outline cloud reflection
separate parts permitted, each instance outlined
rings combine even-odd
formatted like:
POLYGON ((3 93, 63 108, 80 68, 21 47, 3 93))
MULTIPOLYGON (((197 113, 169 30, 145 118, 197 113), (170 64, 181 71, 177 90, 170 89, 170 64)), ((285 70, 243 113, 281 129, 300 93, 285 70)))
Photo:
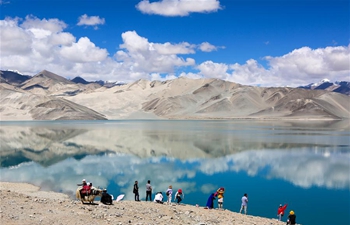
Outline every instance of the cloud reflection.
POLYGON ((151 158, 141 158, 126 154, 107 154, 99 156, 88 156, 80 160, 69 158, 46 168, 34 162, 25 163, 12 167, 0 169, 1 181, 28 182, 42 187, 42 189, 58 191, 73 195, 78 183, 84 178, 96 186, 106 187, 115 182, 119 187, 118 193, 127 193, 126 199, 134 199, 131 191, 134 181, 138 179, 141 191, 149 178, 155 191, 165 191, 169 184, 176 188, 182 188, 188 193, 199 191, 207 194, 214 189, 214 185, 207 182, 209 178, 220 173, 226 173, 228 177, 230 173, 244 172, 251 176, 261 176, 267 179, 281 179, 292 183, 297 186, 308 188, 314 186, 332 189, 346 189, 350 188, 349 173, 350 153, 318 154, 308 151, 293 150, 258 150, 246 151, 214 159, 180 160, 163 157, 151 158), (207 180, 196 179, 199 173, 205 174, 207 180))

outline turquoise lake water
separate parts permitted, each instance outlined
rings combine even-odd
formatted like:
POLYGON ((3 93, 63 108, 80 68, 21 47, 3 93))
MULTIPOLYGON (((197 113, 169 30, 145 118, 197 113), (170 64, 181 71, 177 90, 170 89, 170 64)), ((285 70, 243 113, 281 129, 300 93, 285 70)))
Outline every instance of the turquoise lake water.
POLYGON ((0 181, 25 182, 41 186, 43 190, 51 190, 65 193, 73 197, 78 184, 84 178, 96 185, 105 188, 113 195, 126 194, 125 199, 134 200, 132 190, 135 179, 139 182, 141 200, 145 200, 145 183, 150 179, 154 192, 165 192, 168 186, 172 185, 174 190, 181 188, 186 195, 182 203, 204 206, 210 194, 220 187, 225 187, 224 208, 239 212, 242 194, 247 193, 249 198, 248 215, 276 218, 278 204, 288 203, 286 213, 293 209, 297 216, 297 222, 304 225, 350 225, 350 136, 349 121, 308 122, 242 121, 180 121, 122 120, 120 121, 77 121, 33 122, 1 122, 0 133, 0 181))

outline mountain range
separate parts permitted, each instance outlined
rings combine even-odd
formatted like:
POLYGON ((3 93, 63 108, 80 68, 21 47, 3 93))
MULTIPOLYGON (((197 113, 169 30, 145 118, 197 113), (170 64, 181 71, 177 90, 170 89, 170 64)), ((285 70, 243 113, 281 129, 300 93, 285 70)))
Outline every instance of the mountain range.
POLYGON ((350 82, 343 81, 333 83, 327 80, 296 88, 286 87, 259 87, 242 85, 237 83, 215 79, 193 79, 182 77, 173 80, 157 81, 140 80, 130 83, 94 81, 96 82, 89 82, 78 76, 71 80, 65 78, 49 71, 44 70, 33 76, 27 76, 14 71, 0 71, 0 117, 1 121, 12 120, 86 120, 141 119, 262 119, 335 120, 350 118, 350 82))

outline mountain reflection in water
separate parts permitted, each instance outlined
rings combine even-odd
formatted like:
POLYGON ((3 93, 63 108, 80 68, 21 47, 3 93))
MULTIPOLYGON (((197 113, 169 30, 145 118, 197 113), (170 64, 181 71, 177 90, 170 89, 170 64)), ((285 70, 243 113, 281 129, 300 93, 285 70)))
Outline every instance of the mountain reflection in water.
MULTIPOLYGON (((328 190, 342 190, 349 194, 350 182, 350 164, 349 121, 340 121, 314 122, 309 124, 290 122, 279 123, 268 121, 264 122, 224 121, 112 121, 94 122, 86 121, 64 122, 28 122, 19 124, 14 122, 1 123, 0 181, 25 182, 41 186, 43 190, 53 190, 73 195, 77 184, 83 178, 93 182, 94 186, 108 187, 113 194, 126 193, 126 199, 133 200, 132 190, 134 181, 138 179, 141 191, 147 179, 151 179, 155 191, 163 191, 170 185, 186 190, 186 200, 190 203, 197 203, 199 198, 205 198, 219 187, 225 185, 228 191, 227 197, 240 190, 237 197, 247 190, 237 185, 253 177, 252 183, 257 182, 257 186, 270 185, 277 180, 280 185, 291 184, 295 186, 294 191, 316 187, 328 190)), ((266 216, 261 210, 255 213, 266 216)), ((248 187, 251 193, 255 190, 248 187)), ((270 187, 272 191, 276 187, 270 187)))

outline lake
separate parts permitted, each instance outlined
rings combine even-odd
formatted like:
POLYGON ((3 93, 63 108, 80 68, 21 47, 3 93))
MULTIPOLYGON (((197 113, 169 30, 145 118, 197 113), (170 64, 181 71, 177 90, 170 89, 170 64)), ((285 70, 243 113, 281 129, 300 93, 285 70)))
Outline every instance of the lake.
POLYGON ((297 222, 306 225, 343 225, 350 224, 350 134, 349 121, 311 121, 307 123, 300 121, 188 121, 166 120, 122 120, 118 121, 58 121, 26 122, 1 122, 0 135, 0 181, 25 182, 40 186, 44 190, 51 190, 68 194, 73 197, 78 184, 84 178, 95 186, 106 188, 112 195, 126 194, 125 199, 134 200, 132 190, 135 179, 139 182, 141 200, 145 200, 145 185, 148 179, 153 187, 153 193, 160 191, 164 193, 170 184, 175 191, 180 188, 184 191, 185 197, 182 203, 205 206, 208 197, 220 187, 225 187, 223 207, 232 211, 239 212, 242 194, 247 193, 249 199, 248 214, 262 217, 275 218, 279 204, 288 203, 284 222, 290 210, 294 210, 297 217, 297 222))

